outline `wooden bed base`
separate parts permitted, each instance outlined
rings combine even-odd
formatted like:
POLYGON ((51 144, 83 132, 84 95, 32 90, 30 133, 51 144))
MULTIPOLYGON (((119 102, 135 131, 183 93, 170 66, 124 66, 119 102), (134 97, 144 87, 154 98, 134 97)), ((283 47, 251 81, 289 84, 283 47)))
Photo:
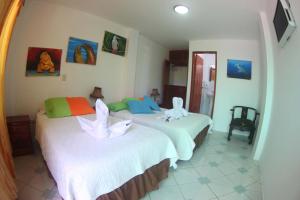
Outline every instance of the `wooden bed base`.
POLYGON ((200 146, 203 142, 207 134, 209 129, 209 125, 207 126, 198 134, 194 140, 194 141, 196 145, 193 151, 194 151, 200 147, 200 146))
POLYGON ((115 190, 109 193, 102 195, 95 200, 137 200, 145 196, 145 194, 149 192, 159 188, 159 182, 168 177, 168 174, 170 163, 169 159, 165 159, 158 164, 153 166, 148 169, 142 174, 135 177, 131 179, 123 185, 115 190))

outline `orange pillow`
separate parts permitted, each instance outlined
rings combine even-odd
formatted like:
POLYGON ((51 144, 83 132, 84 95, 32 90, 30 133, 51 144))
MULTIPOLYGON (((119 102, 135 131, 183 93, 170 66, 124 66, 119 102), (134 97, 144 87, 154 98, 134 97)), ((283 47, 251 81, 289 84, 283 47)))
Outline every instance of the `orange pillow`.
POLYGON ((95 112, 95 110, 90 106, 88 101, 83 97, 67 97, 66 99, 69 105, 69 106, 72 116, 82 115, 89 114, 94 114, 95 112))

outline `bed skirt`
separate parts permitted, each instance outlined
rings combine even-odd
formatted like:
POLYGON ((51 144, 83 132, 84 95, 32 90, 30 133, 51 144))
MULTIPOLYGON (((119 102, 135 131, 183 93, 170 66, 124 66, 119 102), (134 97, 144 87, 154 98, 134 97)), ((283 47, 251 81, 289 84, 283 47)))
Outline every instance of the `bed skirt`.
POLYGON ((199 147, 203 142, 207 134, 209 129, 209 125, 207 126, 198 134, 194 140, 195 144, 196 144, 194 150, 195 151, 198 147, 199 149, 199 147))
POLYGON ((154 190, 159 188, 159 182, 164 179, 168 177, 168 173, 170 164, 170 160, 169 159, 165 159, 158 164, 151 167, 144 172, 144 173, 133 178, 120 187, 109 193, 102 195, 96 199, 99 200, 137 200, 145 196, 146 193, 154 190))
MULTIPOLYGON (((168 174, 170 166, 170 160, 168 159, 164 159, 159 163, 149 168, 142 174, 135 176, 120 187, 116 189, 109 193, 100 196, 95 200, 138 200, 143 197, 145 196, 145 194, 149 192, 159 188, 159 182, 168 177, 168 174)), ((47 165, 46 164, 47 168, 49 177, 53 179, 55 181, 50 172, 47 165)))

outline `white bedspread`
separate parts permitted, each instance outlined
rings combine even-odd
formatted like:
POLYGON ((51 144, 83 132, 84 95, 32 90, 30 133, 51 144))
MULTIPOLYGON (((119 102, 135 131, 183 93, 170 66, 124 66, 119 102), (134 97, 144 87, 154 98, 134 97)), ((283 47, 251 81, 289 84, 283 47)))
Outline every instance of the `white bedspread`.
MULTIPOLYGON (((94 200, 99 196, 110 192, 119 187, 135 176, 144 173, 145 170, 167 158, 171 158, 171 166, 176 165, 177 153, 175 148, 170 139, 160 132, 149 128, 134 124, 132 126, 124 136, 108 139, 98 140, 81 130, 76 118, 72 117, 49 119, 45 114, 37 113, 36 137, 41 147, 44 158, 57 184, 60 195, 66 200, 94 200)), ((119 120, 110 116, 109 121, 114 123, 119 120)), ((95 115, 87 115, 87 118, 94 119, 95 115)))
POLYGON ((113 116, 118 117, 122 119, 130 119, 134 122, 143 125, 162 131, 170 137, 174 144, 178 153, 180 160, 188 160, 192 157, 195 144, 194 140, 201 130, 202 130, 207 126, 212 124, 211 118, 205 115, 193 113, 189 113, 189 115, 178 120, 172 120, 169 122, 163 121, 164 113, 165 109, 161 109, 163 110, 154 114, 131 114, 128 110, 124 110, 117 112, 111 112, 110 115, 113 116))

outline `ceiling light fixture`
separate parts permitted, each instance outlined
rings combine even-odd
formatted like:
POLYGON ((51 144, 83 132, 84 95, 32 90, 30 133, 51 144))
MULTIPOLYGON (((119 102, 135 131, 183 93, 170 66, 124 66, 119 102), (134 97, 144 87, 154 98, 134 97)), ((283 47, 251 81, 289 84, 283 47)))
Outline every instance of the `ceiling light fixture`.
POLYGON ((184 15, 182 14, 187 14, 189 10, 189 8, 185 6, 181 5, 178 5, 174 6, 174 9, 176 13, 180 14, 184 15))

